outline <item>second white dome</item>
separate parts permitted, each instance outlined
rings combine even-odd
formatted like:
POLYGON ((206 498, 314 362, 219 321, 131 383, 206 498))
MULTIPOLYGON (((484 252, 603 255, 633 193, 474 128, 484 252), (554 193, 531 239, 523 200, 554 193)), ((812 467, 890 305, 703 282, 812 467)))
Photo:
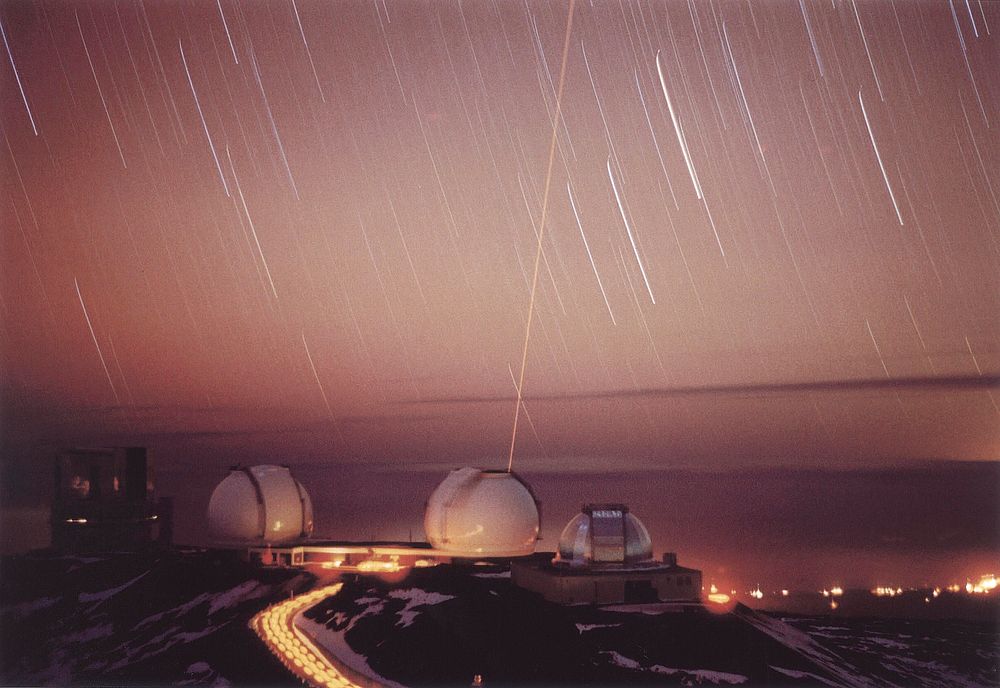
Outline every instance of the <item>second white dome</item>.
POLYGON ((529 486, 516 473, 467 467, 453 470, 433 492, 428 500, 424 523, 428 540, 435 548, 465 557, 502 557, 523 556, 533 554, 539 530, 539 511, 537 501, 529 486))

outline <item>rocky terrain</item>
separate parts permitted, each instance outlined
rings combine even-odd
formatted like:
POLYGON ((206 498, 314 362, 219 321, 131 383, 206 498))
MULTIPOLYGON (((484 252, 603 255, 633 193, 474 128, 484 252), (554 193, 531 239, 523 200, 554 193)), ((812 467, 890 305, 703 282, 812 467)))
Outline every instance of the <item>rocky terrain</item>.
POLYGON ((105 554, 89 556, 62 556, 42 553, 4 558, 0 564, 0 681, 7 685, 105 685, 228 684, 273 685, 292 683, 289 676, 247 627, 248 618, 268 605, 312 584, 309 576, 293 570, 262 570, 206 550, 159 550, 140 553, 105 554))
POLYGON ((726 613, 697 605, 559 606, 512 586, 505 571, 443 566, 413 571, 405 581, 389 585, 366 577, 349 580, 340 594, 305 612, 308 628, 321 643, 347 657, 353 669, 403 685, 468 685, 474 675, 482 675, 488 685, 711 685, 968 686, 997 686, 1000 646, 996 625, 958 621, 846 620, 815 616, 785 617, 757 612, 739 604, 726 613))
MULTIPOLYGON (((441 566, 414 570, 391 581, 365 576, 347 576, 341 593, 304 612, 297 622, 350 668, 393 685, 467 686, 478 673, 488 685, 678 685, 997 686, 1000 643, 997 623, 934 619, 906 620, 761 613, 736 604, 728 613, 696 605, 558 606, 512 586, 507 571, 491 567, 441 566)), ((313 577, 292 569, 258 569, 227 555, 200 549, 177 549, 74 557, 42 552, 0 560, 0 683, 7 685, 299 685, 246 626, 256 611, 313 585, 313 577)))

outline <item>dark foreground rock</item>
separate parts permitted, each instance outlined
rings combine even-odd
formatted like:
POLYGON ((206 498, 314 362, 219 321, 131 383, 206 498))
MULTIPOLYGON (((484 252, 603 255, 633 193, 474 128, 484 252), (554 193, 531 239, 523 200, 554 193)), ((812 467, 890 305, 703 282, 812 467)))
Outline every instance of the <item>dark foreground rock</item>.
POLYGON ((75 556, 40 553, 3 559, 0 567, 0 681, 7 685, 147 685, 190 684, 297 685, 281 665, 267 652, 247 626, 248 619, 266 606, 310 585, 312 578, 295 570, 260 570, 227 556, 203 550, 159 550, 148 552, 75 556))
MULTIPOLYGON (((894 637, 893 622, 853 620, 851 626, 840 625, 835 638, 821 618, 782 619, 738 605, 726 614, 698 605, 558 606, 513 586, 504 572, 444 566, 414 571, 403 581, 390 585, 368 577, 349 580, 340 594, 304 613, 307 618, 326 627, 318 639, 333 648, 349 647, 376 674, 404 685, 465 686, 479 673, 489 686, 615 685, 880 686, 997 686, 998 646, 994 628, 980 624, 939 622, 934 632, 951 636, 949 641, 894 637)), ((915 629, 909 621, 897 626, 903 636, 915 629)))
MULTIPOLYGON (((415 570, 393 582, 367 577, 348 577, 341 592, 305 613, 325 637, 317 637, 351 662, 399 684, 422 686, 467 686, 480 673, 488 686, 619 685, 682 685, 999 686, 1000 646, 996 625, 965 621, 841 618, 763 614, 738 605, 730 613, 714 613, 701 606, 640 605, 601 607, 552 605, 511 585, 508 572, 492 568, 444 566, 415 570)), ((299 685, 246 626, 249 619, 265 606, 312 586, 312 577, 294 570, 256 568, 222 554, 203 550, 159 550, 144 553, 68 556, 40 553, 0 560, 0 683, 7 685, 299 685)))

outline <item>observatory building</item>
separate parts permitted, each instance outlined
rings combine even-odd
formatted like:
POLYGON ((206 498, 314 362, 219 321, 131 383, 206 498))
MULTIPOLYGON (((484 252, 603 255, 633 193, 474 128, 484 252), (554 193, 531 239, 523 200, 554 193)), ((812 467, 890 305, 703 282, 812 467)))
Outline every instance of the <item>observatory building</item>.
POLYGON ((111 447, 107 448, 79 448, 63 450, 56 458, 54 469, 54 493, 51 510, 51 531, 53 548, 65 551, 104 551, 114 549, 129 549, 150 544, 157 538, 168 542, 170 537, 169 502, 155 503, 152 463, 145 447, 111 447))
POLYGON ((453 470, 431 494, 426 507, 424 525, 428 541, 435 548, 458 558, 504 558, 525 556, 533 554, 539 530, 539 504, 529 485, 516 473, 499 470, 488 470, 467 467, 453 470))
POLYGON ((540 557, 511 563, 512 582, 520 587, 540 594, 547 600, 563 604, 596 604, 635 603, 666 601, 696 601, 700 598, 701 571, 678 566, 674 553, 664 554, 662 561, 654 561, 650 536, 641 521, 622 504, 588 504, 567 524, 560 537, 558 551, 554 558, 540 557))
POLYGON ((212 536, 218 543, 232 546, 283 544, 308 538, 313 532, 313 512, 311 500, 303 487, 292 475, 287 466, 258 465, 249 467, 232 467, 228 475, 216 486, 209 501, 207 516, 212 536))

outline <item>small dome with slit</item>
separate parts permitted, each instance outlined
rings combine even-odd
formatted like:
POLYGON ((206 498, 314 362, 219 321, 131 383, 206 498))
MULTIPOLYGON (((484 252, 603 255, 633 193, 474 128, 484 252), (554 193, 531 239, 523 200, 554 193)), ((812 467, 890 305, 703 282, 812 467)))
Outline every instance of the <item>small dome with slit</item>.
POLYGON ((629 511, 627 506, 620 504, 587 504, 564 528, 559 540, 558 554, 553 563, 572 566, 630 564, 650 561, 652 557, 652 543, 647 530, 640 520, 629 511))

